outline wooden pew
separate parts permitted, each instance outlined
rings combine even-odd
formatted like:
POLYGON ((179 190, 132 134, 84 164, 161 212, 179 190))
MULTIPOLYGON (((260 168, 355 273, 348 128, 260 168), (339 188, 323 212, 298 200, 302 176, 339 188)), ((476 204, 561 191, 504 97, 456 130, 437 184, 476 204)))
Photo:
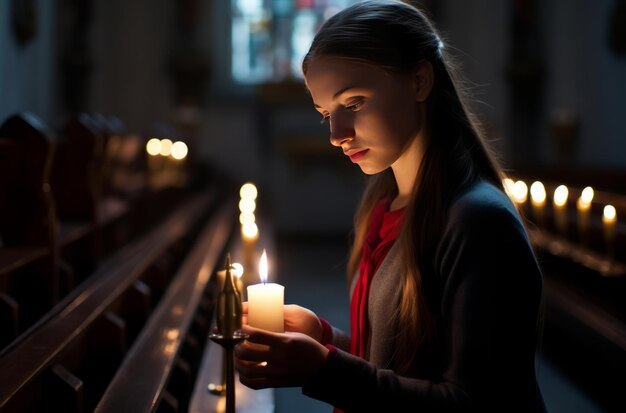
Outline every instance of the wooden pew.
MULTIPOLYGON (((112 168, 104 168, 111 163, 106 150, 117 139, 112 136, 116 131, 100 117, 79 113, 66 117, 59 132, 57 148, 52 170, 52 190, 55 198, 60 223, 59 244, 64 284, 63 293, 67 293, 90 276, 101 260, 128 242, 136 235, 142 233, 163 216, 184 196, 187 188, 166 187, 150 190, 147 186, 133 187, 133 193, 107 192, 105 183, 111 180, 112 168)), ((129 147, 127 142, 132 141, 134 159, 144 154, 137 151, 137 136, 127 135, 130 139, 122 139, 122 148, 129 147)))
MULTIPOLYGON (((0 350, 24 333, 39 320, 57 303, 93 274, 100 262, 158 222, 187 195, 190 189, 178 187, 161 187, 153 191, 145 185, 134 186, 131 192, 104 193, 102 181, 104 175, 100 153, 104 142, 111 142, 113 138, 101 138, 105 134, 120 131, 85 113, 67 116, 56 136, 47 132, 40 121, 32 114, 16 114, 3 123, 0 141, 0 270, 0 350)), ((146 174, 145 153, 137 135, 126 134, 122 143, 125 162, 132 163, 136 174, 146 174)))
POLYGON ((70 114, 63 121, 60 129, 57 134, 57 145, 51 173, 51 184, 56 206, 57 213, 60 223, 61 256, 69 272, 66 292, 85 279, 93 272, 102 258, 101 213, 101 185, 101 163, 104 144, 104 137, 96 130, 93 120, 86 113, 70 114))
MULTIPOLYGON (((38 411, 45 409, 72 412, 92 411, 96 406, 106 412, 107 403, 119 404, 119 380, 123 381, 128 374, 137 374, 132 397, 124 397, 127 403, 151 401, 155 404, 183 405, 189 384, 177 389, 176 384, 193 382, 193 368, 201 341, 206 336, 212 305, 207 299, 206 288, 214 266, 221 264, 222 256, 236 223, 235 195, 227 199, 213 191, 192 196, 173 211, 170 217, 102 262, 94 274, 57 305, 47 318, 34 327, 29 335, 0 354, 0 411, 38 411)), ((124 409, 116 411, 140 411, 124 409)))
POLYGON ((204 228, 199 238, 175 277, 157 309, 124 360, 96 408, 95 412, 146 411, 186 411, 188 406, 202 353, 210 328, 215 294, 210 287, 211 276, 223 263, 226 248, 233 234, 236 206, 234 202, 226 204, 204 228))
POLYGON ((49 181, 49 174, 54 144, 51 137, 46 131, 41 121, 31 113, 19 113, 7 119, 0 128, 0 348, 4 347, 44 314, 58 299, 57 263, 58 259, 57 228, 49 181))

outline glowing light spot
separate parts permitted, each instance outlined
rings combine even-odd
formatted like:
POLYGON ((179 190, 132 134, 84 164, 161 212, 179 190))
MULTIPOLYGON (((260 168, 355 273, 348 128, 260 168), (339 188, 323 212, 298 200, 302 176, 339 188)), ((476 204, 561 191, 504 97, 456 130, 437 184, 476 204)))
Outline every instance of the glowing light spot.
POLYGON ((166 138, 167 139, 162 139, 160 142, 161 145, 159 154, 163 156, 168 156, 171 154, 172 142, 171 140, 166 138))
POLYGON ((522 203, 526 202, 528 193, 528 188, 525 182, 520 180, 514 183, 512 192, 514 201, 518 203, 522 203))
POLYGON ((252 213, 254 212, 256 208, 256 204, 254 200, 249 198, 242 198, 239 203, 239 208, 241 213, 252 213))
POLYGON ((569 192, 567 187, 564 185, 560 185, 555 189, 553 199, 555 205, 559 206, 563 206, 567 203, 568 197, 569 192))
POLYGON ((234 274, 237 278, 241 278, 242 277, 244 273, 244 269, 242 265, 243 264, 237 263, 236 262, 231 264, 233 268, 233 272, 234 274))
POLYGON ((188 152, 188 148, 186 144, 185 143, 181 141, 176 141, 178 142, 173 143, 171 147, 171 156, 175 159, 179 160, 183 159, 187 156, 188 152))
POLYGON ((255 223, 255 214, 251 212, 242 212, 239 217, 240 225, 244 225, 248 223, 255 223))
POLYGON ((149 140, 148 141, 146 145, 146 150, 149 155, 154 156, 158 155, 160 153, 161 147, 161 141, 157 138, 153 138, 149 140))
POLYGON ((581 196, 581 202, 586 204, 590 204, 592 201, 594 197, 594 191, 592 187, 588 186, 583 189, 581 196))
POLYGON ((248 223, 244 225, 243 225, 241 230, 244 237, 248 238, 249 239, 256 239, 258 236, 258 228, 256 224, 257 223, 248 223))
POLYGON ((603 220, 608 221, 614 221, 616 218, 616 210, 614 206, 612 205, 606 205, 603 210, 603 220))
POLYGON ((546 197, 546 193, 544 185, 540 182, 538 181, 534 181, 530 188, 531 199, 535 202, 537 203, 541 203, 545 201, 546 197))
POLYGON ((257 198, 258 192, 257 188, 256 187, 253 183, 248 182, 248 183, 243 184, 240 189, 240 196, 243 200, 245 198, 254 200, 257 198))

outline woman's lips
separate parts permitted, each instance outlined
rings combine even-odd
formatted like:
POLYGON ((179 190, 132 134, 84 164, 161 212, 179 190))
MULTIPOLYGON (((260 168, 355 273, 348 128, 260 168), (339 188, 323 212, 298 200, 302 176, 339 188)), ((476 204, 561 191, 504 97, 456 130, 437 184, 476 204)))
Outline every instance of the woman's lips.
POLYGON ((347 154, 352 162, 355 163, 362 159, 366 154, 369 150, 370 149, 363 149, 365 150, 360 150, 352 153, 348 152, 347 154))

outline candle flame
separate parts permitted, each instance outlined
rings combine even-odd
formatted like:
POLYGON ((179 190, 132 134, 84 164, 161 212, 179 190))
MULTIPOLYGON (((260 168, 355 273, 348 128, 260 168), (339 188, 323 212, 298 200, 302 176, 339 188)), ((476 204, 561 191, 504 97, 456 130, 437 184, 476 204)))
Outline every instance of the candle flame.
POLYGON ((154 156, 159 155, 160 153, 161 147, 161 143, 160 139, 156 138, 152 138, 147 142, 146 146, 146 150, 149 155, 154 156))
POLYGON ((258 191, 256 187, 253 183, 249 182, 248 182, 241 186, 240 191, 240 197, 243 198, 248 198, 253 200, 257 199, 258 191))
POLYGON ((244 224, 243 224, 241 229, 243 237, 247 239, 254 240, 258 238, 258 226, 253 222, 248 222, 244 224))
POLYGON ((528 188, 525 182, 521 180, 517 180, 513 185, 513 197, 516 202, 521 204, 522 203, 526 202, 527 198, 528 190, 528 188))
POLYGON ((581 196, 581 201, 586 204, 590 204, 592 202, 594 195, 594 191, 592 187, 588 186, 583 189, 581 196))
POLYGON ((165 138, 166 139, 161 139, 160 144, 160 152, 159 150, 160 155, 164 156, 168 156, 171 154, 171 150, 173 142, 169 139, 165 138))
POLYGON ((188 148, 186 144, 181 141, 177 141, 172 144, 171 149, 171 157, 177 160, 181 160, 185 158, 187 156, 188 152, 188 148))
POLYGON ((610 205, 606 205, 603 210, 603 217, 605 222, 611 222, 616 220, 616 210, 614 206, 610 205))
POLYGON ((555 189, 553 199, 554 203, 558 206, 563 206, 566 204, 568 197, 568 192, 569 194, 568 188, 564 185, 560 185, 555 189))
POLYGON ((509 197, 512 197, 513 195, 513 191, 514 181, 510 178, 504 178, 503 181, 503 186, 506 193, 509 197))
POLYGON ((267 283, 268 277, 268 266, 266 250, 264 248, 263 251, 260 261, 259 266, 259 272, 261 280, 263 284, 267 283))
POLYGON ((256 207, 256 203, 254 199, 248 198, 243 198, 239 201, 238 205, 241 213, 252 213, 255 211, 256 207))
POLYGON ((534 181, 530 188, 530 192, 532 200, 537 203, 541 203, 545 201, 546 197, 546 193, 544 185, 539 181, 534 181))

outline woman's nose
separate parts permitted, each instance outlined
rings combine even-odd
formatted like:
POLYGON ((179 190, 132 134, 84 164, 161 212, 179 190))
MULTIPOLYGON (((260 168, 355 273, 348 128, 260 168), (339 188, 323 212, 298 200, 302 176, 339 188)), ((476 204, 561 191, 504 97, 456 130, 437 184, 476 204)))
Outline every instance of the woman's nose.
POLYGON ((355 132, 352 124, 346 120, 338 119, 335 116, 335 119, 331 119, 330 126, 330 143, 333 145, 338 147, 342 145, 343 143, 348 142, 354 139, 355 132))

